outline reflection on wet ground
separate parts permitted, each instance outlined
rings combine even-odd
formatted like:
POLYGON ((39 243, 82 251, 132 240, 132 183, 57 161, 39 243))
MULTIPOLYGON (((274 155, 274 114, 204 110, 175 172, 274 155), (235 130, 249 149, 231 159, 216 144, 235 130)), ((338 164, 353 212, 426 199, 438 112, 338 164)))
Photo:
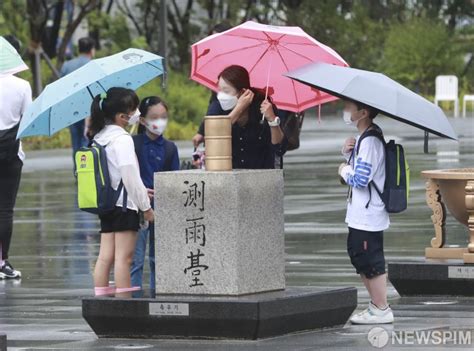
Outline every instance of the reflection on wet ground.
MULTIPOLYGON (((302 350, 333 348, 368 349, 367 334, 370 327, 352 326, 284 337, 256 342, 236 342, 129 340, 98 340, 81 317, 81 297, 92 295, 92 280, 91 271, 98 252, 98 222, 95 216, 79 211, 75 204, 75 185, 71 169, 72 158, 66 150, 30 153, 26 162, 16 209, 14 236, 10 255, 12 264, 23 272, 22 281, 0 281, 0 332, 8 333, 9 349, 144 349, 241 350, 263 349, 302 350)), ((355 131, 342 123, 339 118, 327 118, 319 125, 313 118, 305 120, 301 149, 289 153, 285 159, 285 197, 286 269, 287 285, 332 287, 355 286, 359 288, 359 307, 368 303, 368 296, 353 269, 345 252, 346 228, 344 218, 346 189, 338 184, 337 167, 341 161, 340 150, 343 140, 355 131)), ((387 138, 395 138, 404 145, 412 171, 411 194, 408 212, 391 216, 392 225, 385 235, 385 252, 388 261, 420 259, 433 234, 430 209, 426 206, 424 181, 420 176, 420 170, 474 166, 474 119, 450 119, 461 139, 459 143, 431 137, 429 155, 423 154, 423 133, 416 129, 385 118, 380 118, 379 123, 385 131, 387 138)), ((408 308, 396 314, 396 323, 387 329, 408 330, 461 327, 474 329, 474 309, 443 311, 418 309, 413 312, 408 308)), ((449 216, 447 223, 449 243, 465 245, 468 239, 466 229, 449 216)), ((185 156, 191 155, 191 146, 180 142, 180 155, 185 156)), ((392 302, 397 302, 398 295, 390 285, 389 294, 392 302)), ((473 306, 469 299, 457 300, 468 306, 473 306)))

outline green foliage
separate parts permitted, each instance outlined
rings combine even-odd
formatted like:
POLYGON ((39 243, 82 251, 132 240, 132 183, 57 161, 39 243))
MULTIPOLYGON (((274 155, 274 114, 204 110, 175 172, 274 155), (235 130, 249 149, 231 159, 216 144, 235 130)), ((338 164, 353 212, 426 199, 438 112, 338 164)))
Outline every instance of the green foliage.
MULTIPOLYGON (((168 13, 169 44, 167 61, 168 73, 167 89, 163 90, 159 79, 155 79, 138 90, 139 96, 160 95, 169 105, 170 121, 166 136, 172 139, 190 139, 206 112, 210 91, 189 80, 187 74, 190 55, 189 46, 204 36, 214 24, 224 21, 236 25, 250 19, 272 24, 300 26, 311 36, 334 49, 353 67, 383 72, 408 87, 428 97, 433 96, 435 76, 442 74, 456 74, 460 80, 459 90, 461 95, 474 93, 474 62, 464 65, 462 58, 473 52, 474 32, 474 5, 472 1, 432 0, 401 1, 337 0, 263 0, 257 1, 215 0, 182 0, 183 4, 193 3, 193 7, 182 6, 178 15, 171 4, 168 13)), ((128 15, 119 9, 108 14, 104 11, 106 6, 87 15, 86 19, 89 31, 100 37, 101 49, 97 53, 98 58, 132 47, 153 51, 158 48, 159 12, 160 1, 139 0, 128 15)), ((27 0, 0 0, 0 35, 14 33, 23 44, 24 60, 29 64, 26 52, 30 39, 29 24, 34 18, 25 18, 27 0)), ((64 130, 52 137, 35 137, 25 139, 25 148, 70 147, 69 131, 64 130)), ((53 81, 52 73, 45 63, 41 61, 41 71, 43 86, 53 81)), ((31 71, 20 72, 19 76, 32 82, 31 71)))
POLYGON ((424 94, 428 94, 433 92, 434 88, 435 76, 442 74, 451 74, 458 75, 462 67, 462 57, 455 47, 453 38, 444 26, 438 22, 426 19, 412 19, 405 23, 392 26, 388 34, 384 47, 384 55, 380 65, 380 69, 396 80, 409 87, 424 94))
POLYGON ((29 40, 29 28, 26 21, 24 17, 26 12, 26 0, 0 0, 0 35, 13 34, 22 42, 24 52, 25 47, 29 40))
POLYGON ((168 70, 167 84, 166 89, 162 89, 161 83, 157 78, 140 88, 137 92, 141 98, 153 95, 157 95, 163 98, 169 107, 169 115, 171 119, 180 124, 185 125, 189 122, 197 126, 205 115, 210 97, 210 91, 194 82, 189 79, 186 74, 179 72, 168 70))
POLYGON ((45 136, 37 136, 27 137, 22 140, 22 145, 25 150, 37 150, 54 149, 67 148, 71 147, 70 133, 67 127, 51 137, 45 136))

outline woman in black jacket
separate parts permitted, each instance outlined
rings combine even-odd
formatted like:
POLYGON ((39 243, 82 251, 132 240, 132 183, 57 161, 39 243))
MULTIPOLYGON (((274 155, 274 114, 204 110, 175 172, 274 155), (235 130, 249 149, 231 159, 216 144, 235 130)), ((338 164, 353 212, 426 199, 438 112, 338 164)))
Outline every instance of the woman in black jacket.
MULTIPOLYGON (((270 169, 275 168, 275 157, 281 157, 285 154, 287 146, 287 140, 280 126, 280 122, 275 106, 266 98, 262 92, 250 86, 249 74, 245 68, 237 65, 232 65, 223 70, 218 77, 218 93, 216 99, 212 100, 209 106, 207 115, 229 115, 232 125, 232 160, 234 169, 270 169), (261 119, 264 114, 264 120, 261 119)), ((202 122, 198 134, 204 135, 204 126, 202 122)))

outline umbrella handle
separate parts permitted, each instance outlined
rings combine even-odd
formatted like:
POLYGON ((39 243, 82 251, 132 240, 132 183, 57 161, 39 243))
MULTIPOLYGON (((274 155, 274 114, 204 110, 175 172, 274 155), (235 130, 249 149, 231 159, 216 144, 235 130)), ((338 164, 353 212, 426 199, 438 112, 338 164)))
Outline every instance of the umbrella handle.
MULTIPOLYGON (((273 58, 273 54, 270 57, 270 62, 269 67, 267 73, 267 79, 265 91, 265 101, 268 97, 268 93, 269 85, 270 75, 272 64, 273 58)), ((262 124, 265 118, 264 114, 262 112, 262 117, 261 122, 262 124)), ((268 50, 270 51, 273 53, 273 50, 268 50)))

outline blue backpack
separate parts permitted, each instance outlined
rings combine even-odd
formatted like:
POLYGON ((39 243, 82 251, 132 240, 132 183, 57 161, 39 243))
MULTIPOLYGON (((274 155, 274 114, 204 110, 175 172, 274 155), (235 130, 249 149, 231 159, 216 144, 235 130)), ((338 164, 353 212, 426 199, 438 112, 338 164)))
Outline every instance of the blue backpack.
POLYGON ((371 200, 373 186, 383 202, 388 213, 399 213, 405 210, 407 206, 409 194, 410 172, 409 166, 405 156, 404 150, 402 145, 396 144, 393 139, 386 143, 381 129, 376 126, 367 130, 360 136, 357 147, 356 156, 359 152, 360 146, 363 139, 370 136, 376 137, 383 143, 385 151, 385 178, 384 189, 380 190, 373 181, 369 181, 369 200, 366 205, 367 209, 371 200))

